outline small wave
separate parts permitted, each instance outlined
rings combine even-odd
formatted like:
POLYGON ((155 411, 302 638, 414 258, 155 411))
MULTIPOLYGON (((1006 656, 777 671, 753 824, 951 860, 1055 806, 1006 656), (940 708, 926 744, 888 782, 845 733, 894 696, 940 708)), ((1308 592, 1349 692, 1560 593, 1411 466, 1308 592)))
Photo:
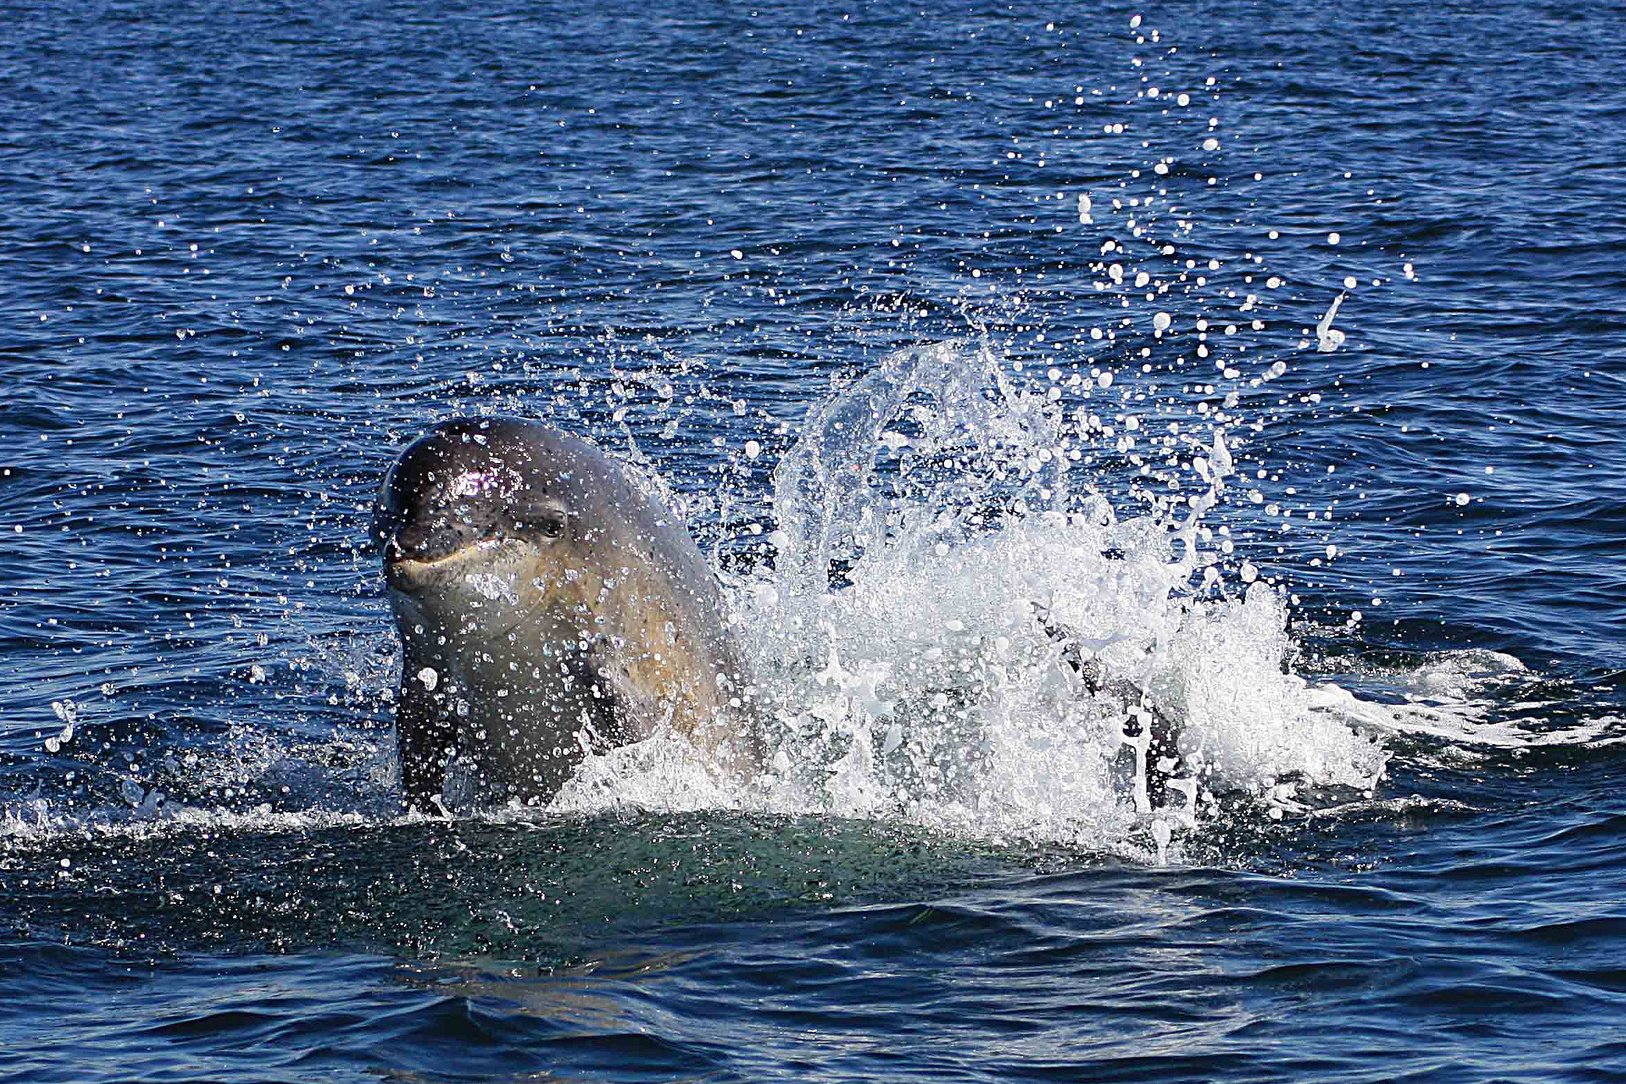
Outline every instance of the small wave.
POLYGON ((250 830, 262 833, 298 832, 377 822, 369 813, 320 810, 278 811, 266 805, 243 810, 169 803, 160 808, 102 806, 82 811, 67 811, 44 799, 19 799, 0 805, 0 845, 29 845, 49 842, 64 837, 143 840, 174 834, 196 834, 200 832, 250 830))
POLYGON ((1417 666, 1368 674, 1365 683, 1380 679, 1398 703, 1379 704, 1333 684, 1317 687, 1317 707, 1339 713, 1374 733, 1437 739, 1451 743, 1452 748, 1510 750, 1557 746, 1600 746, 1618 743, 1622 719, 1614 713, 1574 710, 1572 689, 1530 669, 1517 657, 1496 651, 1475 649, 1431 654, 1417 666))

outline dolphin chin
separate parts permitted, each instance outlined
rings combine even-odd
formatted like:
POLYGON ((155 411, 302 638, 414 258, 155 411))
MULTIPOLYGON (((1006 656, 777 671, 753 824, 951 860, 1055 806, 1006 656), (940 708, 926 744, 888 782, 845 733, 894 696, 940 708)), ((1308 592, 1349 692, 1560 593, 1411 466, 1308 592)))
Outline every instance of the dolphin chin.
POLYGON ((751 683, 743 651, 732 635, 719 585, 706 561, 673 516, 595 447, 536 422, 508 417, 441 422, 409 445, 385 475, 374 510, 372 537, 384 547, 384 572, 403 649, 403 677, 397 701, 397 738, 406 800, 417 809, 442 808, 449 767, 472 779, 475 804, 546 802, 589 752, 638 741, 667 726, 710 755, 719 769, 748 777, 760 768, 760 733, 742 706, 751 683))

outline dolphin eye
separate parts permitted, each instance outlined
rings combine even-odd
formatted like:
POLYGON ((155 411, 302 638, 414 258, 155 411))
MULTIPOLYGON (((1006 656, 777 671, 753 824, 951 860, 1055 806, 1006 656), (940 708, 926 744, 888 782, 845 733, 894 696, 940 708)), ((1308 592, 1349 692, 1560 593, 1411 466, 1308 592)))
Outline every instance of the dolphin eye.
POLYGON ((564 535, 568 516, 568 512, 563 503, 553 499, 544 499, 535 502, 520 510, 517 520, 519 527, 545 539, 556 539, 564 535))

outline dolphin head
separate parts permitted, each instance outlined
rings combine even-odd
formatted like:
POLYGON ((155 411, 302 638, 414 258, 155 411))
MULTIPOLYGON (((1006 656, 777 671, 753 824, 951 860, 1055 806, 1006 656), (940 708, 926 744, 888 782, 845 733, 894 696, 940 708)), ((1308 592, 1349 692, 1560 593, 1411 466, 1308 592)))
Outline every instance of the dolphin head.
POLYGON ((435 425, 410 445, 387 473, 374 506, 371 536, 382 548, 385 578, 394 591, 417 596, 477 572, 496 571, 554 547, 570 532, 574 510, 569 497, 570 463, 564 449, 554 447, 553 434, 540 424, 512 418, 463 418, 435 425))

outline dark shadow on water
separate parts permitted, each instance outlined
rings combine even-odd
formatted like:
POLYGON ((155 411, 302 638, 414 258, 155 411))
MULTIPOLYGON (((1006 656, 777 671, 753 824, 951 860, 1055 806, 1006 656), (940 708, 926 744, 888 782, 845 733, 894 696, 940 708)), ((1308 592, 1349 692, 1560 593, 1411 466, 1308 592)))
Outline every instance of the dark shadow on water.
MULTIPOLYGON (((685 814, 608 814, 585 819, 410 821, 287 830, 205 829, 171 824, 11 843, 0 855, 0 922, 25 938, 106 947, 137 956, 196 951, 235 953, 356 950, 417 959, 485 959, 567 968, 591 958, 595 945, 642 929, 690 922, 764 919, 861 903, 914 898, 990 879, 1024 861, 1025 857, 895 824, 702 811, 685 814)), ((1075 865, 1092 859, 1074 851, 1075 865)))

